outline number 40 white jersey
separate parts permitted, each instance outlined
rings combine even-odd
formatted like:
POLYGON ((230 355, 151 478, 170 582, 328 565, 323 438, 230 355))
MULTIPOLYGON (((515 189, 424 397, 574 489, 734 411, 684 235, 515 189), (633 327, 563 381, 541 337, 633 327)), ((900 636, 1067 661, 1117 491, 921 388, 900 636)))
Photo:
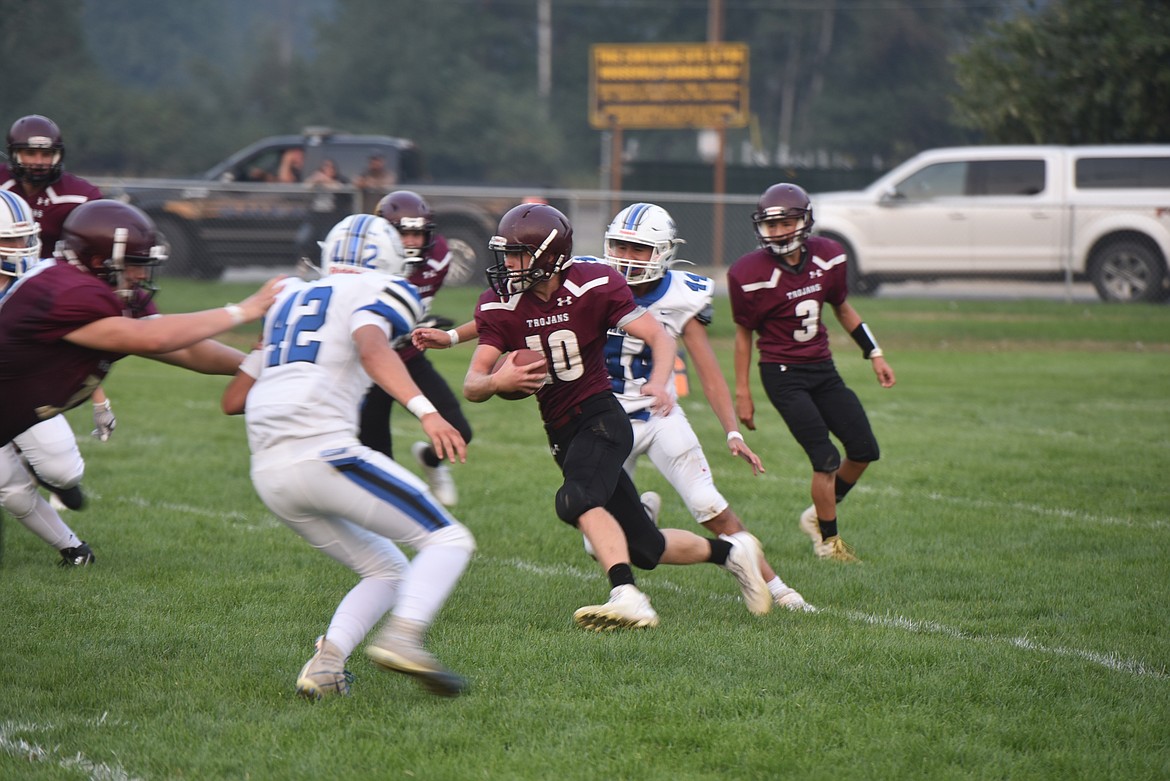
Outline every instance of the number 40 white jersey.
MULTIPOLYGON (((715 284, 711 277, 670 269, 650 290, 635 294, 635 302, 649 311, 675 339, 679 339, 687 323, 692 319, 697 319, 705 326, 712 321, 715 284)), ((610 329, 605 351, 606 363, 613 391, 628 414, 648 408, 654 399, 641 394, 641 389, 652 372, 651 349, 642 341, 618 329, 610 329)), ((672 382, 667 385, 672 397, 677 396, 672 382)))
POLYGON ((391 342, 407 337, 424 311, 416 288, 404 279, 373 271, 351 274, 335 274, 310 283, 295 278, 286 282, 264 319, 261 371, 248 395, 245 413, 249 443, 253 454, 288 441, 335 436, 340 439, 357 436, 360 399, 372 382, 362 366, 351 333, 370 323, 382 329, 391 342))

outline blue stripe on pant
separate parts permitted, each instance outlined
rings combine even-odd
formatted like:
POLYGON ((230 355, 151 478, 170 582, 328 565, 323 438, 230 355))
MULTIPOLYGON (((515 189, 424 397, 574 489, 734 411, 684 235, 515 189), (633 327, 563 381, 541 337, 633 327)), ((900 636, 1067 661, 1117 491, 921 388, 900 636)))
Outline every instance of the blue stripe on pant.
POLYGON ((399 480, 370 462, 356 456, 345 456, 328 462, 340 473, 352 482, 384 501, 395 506, 429 531, 436 531, 450 525, 447 515, 430 496, 399 480))

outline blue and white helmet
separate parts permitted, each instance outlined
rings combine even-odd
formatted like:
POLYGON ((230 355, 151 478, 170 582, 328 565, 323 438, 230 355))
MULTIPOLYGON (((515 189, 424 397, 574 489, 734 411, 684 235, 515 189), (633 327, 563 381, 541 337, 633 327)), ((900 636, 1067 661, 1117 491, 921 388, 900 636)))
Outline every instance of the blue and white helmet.
POLYGON ((623 274, 629 284, 640 284, 657 280, 664 276, 683 240, 678 238, 674 221, 666 210, 657 205, 645 203, 635 203, 623 209, 614 217, 605 234, 604 262, 623 274), (653 247, 653 252, 648 260, 642 261, 616 257, 612 247, 618 241, 653 247))
POLYGON ((332 228, 321 246, 321 272, 327 275, 341 273, 356 273, 368 271, 377 271, 399 276, 403 275, 407 261, 399 232, 386 220, 380 216, 365 214, 354 214, 345 218, 332 228))
POLYGON ((28 203, 17 194, 6 190, 0 190, 0 273, 7 276, 18 277, 29 267, 40 260, 42 245, 40 238, 40 225, 35 221, 28 203))

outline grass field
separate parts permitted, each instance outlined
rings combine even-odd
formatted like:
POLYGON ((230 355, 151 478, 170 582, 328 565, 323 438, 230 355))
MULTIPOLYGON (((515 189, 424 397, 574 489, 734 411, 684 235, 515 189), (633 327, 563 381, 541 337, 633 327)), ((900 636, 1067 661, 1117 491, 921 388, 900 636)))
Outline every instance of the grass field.
MULTIPOLYGON (((729 575, 713 567, 662 568, 639 576, 663 620, 656 630, 594 636, 573 627, 572 611, 607 596, 604 576, 552 510, 559 475, 544 445, 534 401, 466 405, 476 432, 467 463, 455 469, 461 497, 455 513, 475 532, 480 550, 431 634, 432 650, 473 682, 469 696, 444 701, 354 655, 354 696, 312 704, 294 697, 294 678, 353 575, 311 549, 267 512, 250 487, 243 420, 218 413, 224 378, 207 378, 133 357, 117 364, 107 384, 120 425, 108 444, 89 439, 88 409, 70 412, 86 458, 90 507, 67 518, 96 551, 97 565, 77 572, 54 567, 58 555, 6 517, 0 585, 0 627, 8 641, 0 697, 0 778, 7 779, 988 779, 1160 779, 1170 772, 1170 307, 859 299, 856 304, 879 337, 899 380, 883 391, 849 339, 834 329, 839 367, 868 408, 884 453, 840 509, 842 533, 864 561, 855 567, 817 561, 796 520, 808 501, 806 462, 757 388, 758 431, 746 434, 769 471, 759 478, 725 453, 720 427, 697 395, 683 402, 708 450, 718 485, 765 546, 772 563, 820 612, 750 617, 729 575)), ((161 308, 182 311, 238 300, 253 286, 164 280, 161 308)), ((663 524, 692 528, 680 502, 648 464, 636 476, 640 488, 664 492, 663 524)), ((456 289, 439 295, 437 310, 458 320, 470 314, 474 293, 456 289)), ((452 385, 460 386, 469 346, 433 355, 452 385)), ((732 330, 724 298, 712 334, 729 373, 732 330)), ((392 425, 401 457, 419 434, 418 423, 398 409, 392 425)))

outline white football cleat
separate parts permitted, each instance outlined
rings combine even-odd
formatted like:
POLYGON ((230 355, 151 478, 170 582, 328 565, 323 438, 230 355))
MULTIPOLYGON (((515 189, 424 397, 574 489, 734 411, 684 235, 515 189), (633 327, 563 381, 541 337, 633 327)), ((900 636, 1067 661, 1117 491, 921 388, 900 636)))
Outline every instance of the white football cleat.
POLYGON ((443 666, 436 658, 423 647, 422 642, 425 627, 420 623, 392 617, 375 641, 367 645, 366 654, 376 664, 384 669, 404 674, 414 678, 431 693, 439 696, 454 697, 466 692, 469 685, 467 680, 443 666))
POLYGON ((799 521, 800 528, 805 534, 809 536, 814 545, 822 541, 815 505, 812 505, 802 512, 799 521))
POLYGON ((424 475, 431 492, 440 503, 448 507, 454 506, 457 502, 458 496, 453 477, 447 464, 442 462, 434 467, 428 466, 424 458, 425 451, 432 446, 428 443, 419 441, 413 444, 411 450, 413 455, 423 469, 424 475))
POLYGON ((641 494, 640 499, 643 506, 653 523, 657 526, 662 504, 662 497, 656 492, 652 491, 648 491, 641 494))
POLYGON ((612 588, 608 602, 601 605, 585 606, 574 612, 574 621, 583 628, 595 631, 607 631, 622 628, 652 628, 658 625, 659 619, 647 596, 633 585, 625 584, 612 588))
POLYGON ((816 608, 812 605, 806 602, 800 593, 789 587, 774 597, 774 601, 777 606, 782 607, 793 612, 816 612, 816 608))
POLYGON ((302 697, 317 700, 334 695, 348 695, 353 676, 345 667, 346 660, 332 643, 321 636, 315 640, 316 652, 301 669, 296 682, 296 694, 302 697))
POLYGON ((755 615, 763 615, 769 612, 773 603, 773 599, 761 572, 760 563, 763 556, 759 541, 747 531, 742 531, 729 535, 720 535, 721 539, 728 541, 732 546, 724 567, 734 575, 740 586, 745 603, 749 611, 755 615))

